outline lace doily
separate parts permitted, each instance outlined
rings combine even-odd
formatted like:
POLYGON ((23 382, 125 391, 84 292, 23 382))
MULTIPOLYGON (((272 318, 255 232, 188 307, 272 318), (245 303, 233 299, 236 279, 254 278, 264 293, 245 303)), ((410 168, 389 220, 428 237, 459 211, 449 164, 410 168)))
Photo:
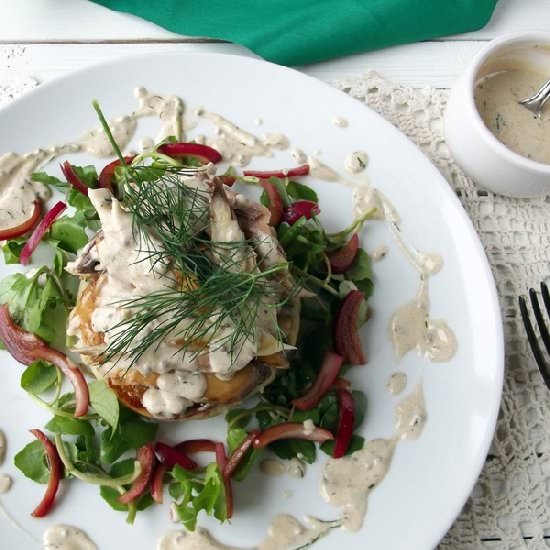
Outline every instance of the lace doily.
MULTIPOLYGON (((447 92, 430 88, 420 90, 392 84, 373 72, 368 72, 364 77, 335 82, 335 86, 374 109, 421 147, 443 174, 459 197, 482 241, 495 277, 504 323, 506 346, 506 370, 502 405, 492 446, 483 471, 463 511, 439 546, 440 550, 468 550, 494 548, 501 550, 538 549, 550 548, 550 539, 544 540, 545 533, 550 533, 550 394, 543 383, 529 349, 517 307, 517 297, 548 275, 548 259, 550 255, 550 202, 544 199, 510 199, 479 190, 452 160, 444 141, 441 122, 447 92)), ((8 82, 0 82, 0 106, 36 85, 36 81, 28 76, 8 82)))
POLYGON ((517 305, 518 295, 535 286, 549 274, 550 242, 550 202, 544 199, 512 199, 479 190, 454 162, 445 143, 442 131, 442 114, 445 107, 447 92, 431 88, 419 90, 392 84, 373 72, 368 72, 364 77, 335 82, 338 88, 366 104, 392 123, 424 151, 450 183, 470 217, 486 251, 496 282, 504 324, 506 351, 506 367, 503 398, 495 436, 486 463, 472 494, 459 517, 439 546, 440 550, 462 550, 496 548, 500 550, 541 549, 550 548, 550 540, 543 537, 550 534, 550 392, 543 383, 529 348, 517 305))

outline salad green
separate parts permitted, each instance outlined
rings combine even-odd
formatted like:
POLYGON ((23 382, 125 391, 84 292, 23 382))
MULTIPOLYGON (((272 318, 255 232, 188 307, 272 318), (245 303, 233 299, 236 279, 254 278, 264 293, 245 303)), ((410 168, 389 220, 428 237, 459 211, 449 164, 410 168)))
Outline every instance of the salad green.
MULTIPOLYGON (((277 236, 288 260, 286 268, 305 290, 301 299, 300 329, 295 352, 289 354, 289 368, 279 371, 275 379, 254 402, 226 412, 227 440, 221 455, 217 446, 216 459, 201 467, 185 468, 177 461, 166 458, 155 465, 139 462, 139 450, 156 441, 158 423, 144 418, 121 404, 112 390, 101 379, 88 383, 89 409, 85 415, 75 418, 76 393, 64 391, 64 376, 59 368, 46 360, 33 361, 21 375, 21 388, 53 416, 43 427, 52 437, 63 467, 63 476, 99 485, 100 496, 115 510, 126 513, 128 522, 133 522, 137 513, 162 500, 162 486, 167 485, 179 519, 187 529, 195 529, 199 514, 203 512, 223 521, 232 516, 231 481, 243 481, 267 448, 283 460, 294 458, 307 463, 316 462, 318 449, 334 457, 338 447, 344 445, 346 455, 363 447, 364 439, 359 435, 350 433, 344 444, 338 434, 343 416, 352 421, 354 431, 361 426, 367 410, 367 398, 363 392, 351 388, 339 367, 332 374, 332 383, 326 392, 316 397, 317 404, 306 410, 298 410, 294 403, 311 389, 329 352, 335 348, 334 321, 351 291, 362 295, 360 312, 346 330, 355 331, 367 318, 367 301, 373 290, 373 275, 367 253, 360 248, 345 260, 345 269, 331 267, 331 254, 343 250, 368 219, 368 215, 337 234, 327 233, 318 217, 319 201, 314 189, 290 177, 270 177, 238 176, 233 169, 223 177, 263 187, 261 201, 275 217, 275 209, 281 208, 277 236), (264 447, 254 435, 288 423, 296 426, 310 421, 316 427, 329 431, 336 440, 326 440, 319 446, 316 441, 278 435, 264 447), (121 503, 121 496, 135 489, 145 467, 153 472, 139 495, 128 503, 121 503), (351 397, 352 407, 343 411, 342 393, 351 397)), ((76 302, 78 279, 64 269, 100 226, 98 216, 88 196, 72 184, 44 172, 35 172, 31 178, 63 192, 72 212, 56 218, 41 240, 41 246, 50 253, 51 263, 33 270, 8 276, 0 282, 0 304, 6 304, 13 323, 59 350, 64 352, 67 315, 76 302)), ((15 465, 27 477, 38 483, 47 483, 51 473, 46 451, 41 441, 33 440, 15 456, 15 465)), ((147 171, 161 176, 174 167, 196 166, 203 163, 195 154, 180 154, 166 162, 166 153, 151 154, 147 171)), ((118 165, 110 168, 109 181, 118 191, 132 175, 131 166, 135 159, 128 161, 120 153, 118 165)), ((29 235, 6 240, 2 247, 5 263, 18 263, 29 235)), ((97 188, 102 177, 93 166, 70 166, 85 188, 97 188)))

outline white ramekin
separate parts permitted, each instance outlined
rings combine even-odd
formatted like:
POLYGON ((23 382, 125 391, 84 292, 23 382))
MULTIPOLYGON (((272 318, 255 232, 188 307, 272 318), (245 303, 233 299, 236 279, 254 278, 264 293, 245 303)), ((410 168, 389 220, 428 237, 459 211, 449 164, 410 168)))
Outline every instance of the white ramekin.
MULTIPOLYGON (((480 186, 494 192, 513 197, 532 197, 550 194, 550 165, 537 162, 522 156, 510 150, 495 137, 485 125, 476 108, 474 101, 474 86, 480 69, 495 56, 509 52, 520 51, 528 46, 537 45, 550 46, 550 32, 526 32, 503 36, 492 41, 476 55, 467 70, 459 79, 451 91, 444 116, 444 130, 447 143, 456 161, 469 176, 480 186)), ((548 78, 550 78, 550 57, 548 67, 548 78)))

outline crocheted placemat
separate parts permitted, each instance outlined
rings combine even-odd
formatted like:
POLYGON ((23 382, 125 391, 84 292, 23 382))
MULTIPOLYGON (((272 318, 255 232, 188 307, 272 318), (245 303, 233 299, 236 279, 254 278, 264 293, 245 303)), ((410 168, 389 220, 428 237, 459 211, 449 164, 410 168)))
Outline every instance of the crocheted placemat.
POLYGON ((517 305, 518 296, 548 277, 550 252, 550 203, 547 198, 529 199, 511 199, 480 190, 454 162, 445 143, 442 131, 442 118, 448 92, 432 88, 416 89, 390 83, 374 72, 368 72, 363 77, 335 82, 334 85, 379 113, 417 144, 439 169, 456 193, 469 216, 483 244, 495 278, 504 323, 506 367, 502 404, 492 445, 483 470, 472 494, 459 517, 440 545, 441 550, 492 548, 511 550, 550 548, 550 539, 543 538, 550 533, 550 395, 541 378, 529 349, 517 305))
MULTIPOLYGON (((543 536, 550 533, 550 448, 550 396, 542 381, 528 348, 526 336, 517 307, 517 296, 547 277, 550 252, 550 202, 546 199, 510 199, 479 190, 454 162, 446 146, 442 132, 442 114, 445 107, 447 91, 430 88, 416 89, 390 83, 374 72, 368 72, 363 77, 333 82, 335 86, 379 113, 415 142, 440 170, 460 199, 482 241, 495 277, 504 323, 506 347, 506 369, 503 398, 494 440, 483 471, 463 511, 439 546, 441 550, 463 550, 493 548, 510 550, 550 548, 543 536)), ((0 107, 38 84, 31 76, 0 83, 0 107)))

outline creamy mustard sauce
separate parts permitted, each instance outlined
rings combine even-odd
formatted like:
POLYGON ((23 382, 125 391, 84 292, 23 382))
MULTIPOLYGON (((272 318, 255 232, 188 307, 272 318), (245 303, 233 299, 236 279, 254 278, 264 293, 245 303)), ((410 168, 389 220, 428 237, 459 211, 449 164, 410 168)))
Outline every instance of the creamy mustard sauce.
POLYGON ((429 298, 427 280, 422 280, 416 297, 396 310, 390 320, 389 331, 397 358, 401 358, 408 352, 414 349, 421 355, 432 362, 442 362, 447 361, 453 357, 456 351, 457 343, 453 332, 444 320, 432 320, 429 315, 429 298))
POLYGON ((49 196, 49 191, 43 184, 31 181, 30 176, 39 166, 48 161, 52 154, 48 151, 39 151, 28 155, 20 156, 13 153, 8 153, 0 157, 0 230, 9 229, 20 225, 32 217, 34 209, 34 200, 46 200, 49 196))
MULTIPOLYGON (((9 475, 0 473, 0 495, 8 492, 11 488, 12 484, 12 480, 9 475)), ((6 440, 4 432, 0 430, 0 466, 4 463, 6 452, 7 445, 6 444, 6 440)))
POLYGON ((398 395, 403 392, 407 384, 407 375, 402 372, 396 372, 391 374, 388 380, 387 385, 388 391, 393 395, 398 395))
MULTIPOLYGON (((362 524, 370 491, 383 480, 389 468, 395 447, 401 439, 415 439, 420 435, 426 419, 422 390, 420 385, 396 405, 396 433, 392 438, 369 441, 362 450, 341 459, 329 459, 323 472, 322 493, 328 502, 342 508, 342 519, 329 522, 307 517, 305 526, 292 516, 280 515, 273 518, 267 536, 256 548, 260 550, 284 550, 310 544, 337 526, 356 531, 362 524)), ((407 322, 427 324, 427 331, 413 331, 414 338, 393 335, 395 350, 416 348, 429 359, 442 360, 453 355, 456 344, 453 333, 443 322, 429 319, 428 278, 442 266, 438 255, 421 254, 405 244, 400 235, 398 213, 383 195, 366 183, 350 182, 317 158, 315 152, 310 157, 296 148, 289 153, 297 163, 309 162, 311 177, 337 183, 353 188, 354 214, 359 217, 373 211, 378 218, 389 222, 399 247, 421 275, 421 287, 412 307, 408 303, 393 315, 397 334, 407 322)), ((90 191, 90 197, 98 209, 105 234, 103 246, 97 245, 98 269, 106 272, 104 284, 100 288, 100 306, 93 316, 94 328, 106 333, 108 339, 121 313, 112 307, 112 300, 154 291, 166 287, 168 265, 152 264, 140 256, 140 248, 131 236, 128 214, 104 190, 90 191)), ((157 385, 146 398, 148 408, 168 416, 178 414, 204 393, 204 381, 198 372, 195 360, 174 353, 174 342, 163 342, 139 367, 145 373, 153 371, 159 373, 157 385)), ((32 203, 37 193, 46 193, 39 185, 24 196, 9 188, 26 182, 37 168, 64 153, 86 152, 99 156, 113 155, 110 146, 95 128, 77 142, 21 156, 13 154, 0 158, 0 206, 6 190, 32 203)), ((255 156, 270 157, 273 149, 288 147, 286 137, 281 135, 260 138, 249 133, 218 114, 198 109, 195 116, 214 124, 214 136, 197 136, 197 142, 207 143, 220 151, 226 160, 245 166, 255 156)), ((140 117, 153 116, 160 118, 163 123, 158 139, 171 135, 181 136, 183 129, 191 127, 182 120, 183 104, 178 98, 156 96, 139 87, 135 92, 140 106, 132 113, 109 122, 115 137, 124 147, 132 137, 140 117)), ((168 533, 158 541, 157 550, 177 549, 229 550, 233 548, 217 542, 204 528, 191 533, 179 532, 168 533)), ((73 527, 59 526, 47 531, 44 538, 45 549, 87 550, 96 548, 83 532, 73 527)), ((225 369, 232 367, 221 349, 210 349, 209 360, 222 376, 225 369)), ((265 245, 277 250, 266 234, 265 245)), ((355 154, 354 163, 369 159, 355 154)), ((19 218, 24 221, 27 214, 20 213, 19 218)), ((263 469, 278 468, 264 465, 263 469)), ((141 146, 150 147, 150 141, 141 146)))
POLYGON ((267 147, 283 150, 287 149, 289 145, 289 141, 286 135, 279 133, 263 133, 263 142, 267 147))
POLYGON ((327 181, 339 182, 341 179, 340 175, 334 170, 330 167, 324 164, 315 156, 307 156, 307 162, 310 168, 309 173, 312 177, 327 181))
POLYGON ((295 148, 290 151, 290 155, 292 159, 293 160, 298 164, 303 164, 307 162, 307 156, 302 150, 295 148))
MULTIPOLYGON (((98 125, 86 133, 75 142, 44 149, 39 149, 31 153, 20 155, 13 153, 8 153, 0 157, 0 230, 18 226, 30 218, 33 212, 35 199, 47 200, 51 194, 43 184, 31 181, 30 176, 41 167, 62 155, 83 152, 102 158, 112 156, 114 152, 102 128, 98 125)), ((181 116, 184 107, 181 99, 174 96, 162 97, 151 94, 143 88, 137 88, 135 93, 140 105, 133 113, 111 120, 109 124, 114 137, 121 149, 124 149, 134 135, 138 119, 148 117, 158 117, 163 123, 157 142, 169 135, 181 136, 181 116)))
POLYGON ((226 161, 242 166, 249 164, 253 157, 258 156, 270 157, 272 155, 271 150, 271 145, 266 143, 256 136, 244 130, 232 122, 218 114, 207 111, 203 109, 199 109, 195 112, 198 116, 212 123, 215 130, 213 136, 206 137, 205 143, 218 150, 226 161))
POLYGON ((381 244, 372 250, 369 255, 372 260, 376 262, 382 260, 386 256, 388 252, 388 248, 385 244, 381 244))
POLYGON ((350 125, 349 124, 348 120, 344 117, 340 116, 334 116, 331 121, 333 125, 337 127, 342 129, 346 128, 350 125))
POLYGON ((484 76, 476 82, 474 93, 476 107, 484 123, 497 139, 513 151, 525 157, 544 164, 550 164, 550 102, 547 103, 540 118, 517 102, 531 98, 550 77, 550 69, 544 72, 528 65, 521 65, 517 62, 507 66, 496 67, 495 71, 484 76))
POLYGON ((85 532, 78 528, 66 525, 56 525, 46 530, 43 535, 43 550, 98 550, 98 548, 85 532))
POLYGON ((3 494, 7 493, 11 488, 12 484, 12 479, 9 475, 5 474, 0 474, 0 495, 3 494))
POLYGON ((400 218, 395 208, 381 192, 367 184, 355 187, 353 192, 354 214, 359 217, 373 211, 372 217, 389 222, 392 234, 403 255, 419 274, 419 286, 415 297, 395 311, 389 322, 389 332, 397 358, 400 358, 410 351, 416 349, 418 353, 430 361, 439 362, 447 361, 453 357, 457 348, 456 336, 444 319, 434 319, 430 318, 429 279, 442 269, 443 261, 439 254, 418 251, 404 240, 399 226, 400 218))
MULTIPOLYGON (((329 533, 330 529, 339 526, 340 521, 327 522, 311 517, 306 517, 304 525, 291 515, 282 514, 274 517, 269 525, 267 535, 259 544, 247 550, 293 550, 311 544, 329 533)), ((199 528, 192 532, 180 531, 172 531, 167 533, 157 541, 156 550, 245 550, 245 549, 226 545, 215 539, 207 529, 199 528)))
POLYGON ((295 458, 283 462, 275 459, 264 459, 260 464, 260 469, 263 474, 271 476, 277 476, 288 475, 297 479, 300 479, 304 477, 306 472, 306 466, 304 462, 295 458))
POLYGON ((368 156, 366 152, 362 151, 356 151, 347 155, 344 162, 345 168, 350 174, 357 174, 362 172, 366 169, 368 162, 368 156))
POLYGON ((415 439, 419 437, 426 421, 425 403, 420 383, 414 392, 402 399, 395 407, 395 419, 396 433, 392 438, 371 440, 366 443, 364 448, 340 459, 329 459, 323 470, 321 490, 323 496, 327 502, 342 509, 342 528, 352 531, 357 531, 362 527, 367 509, 368 496, 373 489, 382 482, 389 470, 396 445, 403 439, 415 439))

